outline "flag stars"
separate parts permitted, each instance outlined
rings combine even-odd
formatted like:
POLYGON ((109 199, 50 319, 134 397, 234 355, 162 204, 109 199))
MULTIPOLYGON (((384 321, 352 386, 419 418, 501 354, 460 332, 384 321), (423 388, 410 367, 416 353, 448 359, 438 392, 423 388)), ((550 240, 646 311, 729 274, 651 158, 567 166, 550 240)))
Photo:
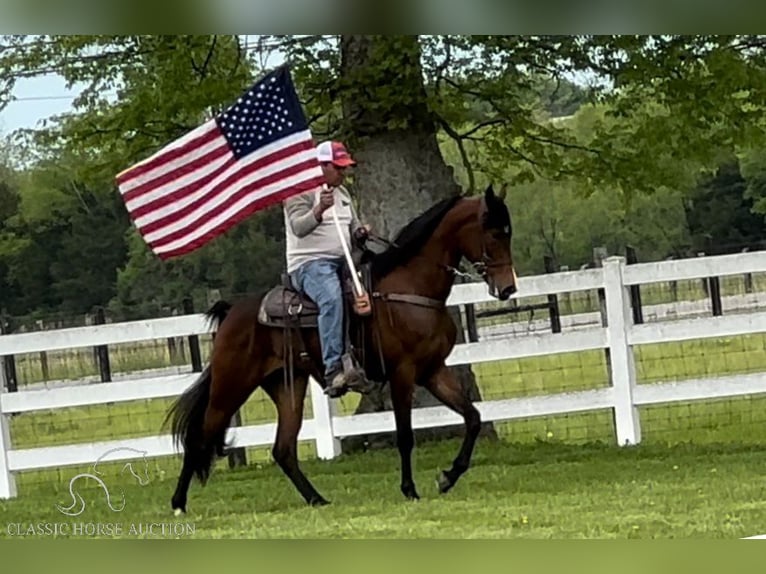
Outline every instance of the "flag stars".
POLYGON ((238 99, 234 105, 219 115, 217 119, 219 127, 235 156, 240 158, 256 151, 263 146, 277 141, 285 136, 294 134, 300 129, 306 129, 303 117, 299 108, 293 103, 294 97, 289 85, 280 83, 280 75, 258 84, 238 99), (268 81, 274 78, 274 82, 268 81))

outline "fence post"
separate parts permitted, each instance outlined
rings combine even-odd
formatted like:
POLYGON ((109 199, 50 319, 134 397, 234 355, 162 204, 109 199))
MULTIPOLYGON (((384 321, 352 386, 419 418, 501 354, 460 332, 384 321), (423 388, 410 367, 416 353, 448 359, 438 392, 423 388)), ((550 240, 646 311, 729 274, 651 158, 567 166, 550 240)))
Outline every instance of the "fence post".
MULTIPOLYGON (((465 326, 468 342, 478 342, 479 340, 475 305, 470 303, 463 306, 465 315, 465 326)), ((468 283, 467 279, 459 275, 456 279, 456 284, 463 284, 468 283)), ((457 309, 459 315, 459 308, 458 310, 457 309)))
MULTIPOLYGON (((674 303, 678 301, 678 282, 675 280, 669 282, 669 286, 671 295, 671 299, 674 303)), ((669 257, 664 260, 670 261, 675 259, 674 255, 669 257)))
MULTIPOLYGON (((560 312, 557 294, 550 294, 547 296, 548 302, 552 333, 561 333, 560 312)), ((546 255, 544 258, 544 264, 546 273, 554 273, 555 271, 554 262, 551 256, 546 255)))
MULTIPOLYGON (((8 457, 8 453, 11 449, 10 426, 9 416, 2 410, 2 402, 0 399, 0 499, 16 498, 17 494, 17 489, 14 476, 9 469, 8 457)), ((0 398, 6 392, 2 385, 0 387, 0 398)))
POLYGON ((479 340, 476 318, 475 306, 472 304, 467 304, 464 306, 465 312, 467 333, 469 342, 478 342, 479 340))
MULTIPOLYGON (((701 279, 705 294, 711 299, 712 313, 715 316, 722 316, 722 304, 720 290, 720 281, 718 277, 710 277, 701 279)), ((705 252, 698 252, 697 257, 705 257, 705 252)))
MULTIPOLYGON (((103 382, 112 382, 108 349, 108 345, 101 345, 95 347, 99 368, 101 380, 103 382)), ((104 309, 100 306, 96 311, 95 324, 102 325, 106 323, 104 309)))
MULTIPOLYGON (((608 250, 604 247, 598 247, 593 249, 593 263, 596 268, 602 268, 605 260, 608 256, 608 250)), ((605 291, 602 287, 597 290, 599 309, 602 320, 602 326, 607 326, 606 308, 605 297, 606 299, 605 291)))
MULTIPOLYGON (((0 362, 2 362, 2 369, 0 369, 0 379, 2 379, 3 384, 2 386, 6 388, 8 392, 17 392, 18 388, 18 381, 15 363, 15 359, 13 355, 9 355, 5 356, 0 356, 0 362)), ((10 325, 6 322, 4 318, 0 318, 0 334, 10 334, 11 330, 10 325)), ((0 392, 3 390, 0 387, 0 392)))
MULTIPOLYGON (((192 372, 202 372, 202 364, 199 343, 199 339, 198 335, 190 335, 188 338, 192 367, 192 372)), ((189 297, 185 297, 182 302, 183 308, 185 314, 193 314, 194 312, 192 299, 189 297)))
MULTIPOLYGON (((238 466, 242 467, 247 466, 246 447, 236 447, 229 450, 228 455, 228 465, 230 469, 238 466)), ((234 428, 242 426, 241 410, 237 410, 231 420, 230 427, 234 428)))
POLYGON ((630 326, 631 312, 627 287, 623 284, 623 274, 625 259, 621 257, 609 257, 604 262, 604 278, 606 297, 607 337, 610 353, 610 378, 614 393, 614 422, 619 446, 638 444, 641 440, 641 433, 639 413, 633 402, 633 394, 636 383, 636 375, 633 351, 632 347, 628 344, 627 333, 630 326))
MULTIPOLYGON (((743 277, 744 281, 744 287, 745 293, 749 294, 753 292, 753 277, 752 273, 745 273, 743 277)), ((744 247, 741 252, 744 253, 748 253, 751 249, 748 247, 744 247)))
MULTIPOLYGON (((630 285, 630 297, 634 324, 641 324, 644 322, 643 315, 640 287, 639 285, 630 285)), ((627 264, 634 264, 638 263, 638 259, 636 251, 632 246, 626 246, 626 258, 627 264)))
MULTIPOLYGON (((706 296, 710 296, 709 284, 709 280, 706 278, 701 278, 699 280, 706 296)), ((697 257, 705 257, 707 253, 703 252, 697 252, 697 257)))
POLYGON ((720 288, 720 281, 719 277, 711 277, 709 279, 711 303, 712 305, 712 312, 714 316, 721 316, 723 313, 722 306, 722 302, 720 288))
POLYGON ((334 436, 333 421, 333 417, 335 413, 335 403, 329 399, 317 381, 310 377, 310 391, 312 403, 313 418, 316 436, 315 438, 317 455, 319 458, 325 460, 332 459, 340 455, 342 451, 340 440, 334 436))
POLYGON ((43 379, 47 382, 50 378, 50 374, 48 360, 48 356, 46 351, 40 351, 39 356, 43 379))

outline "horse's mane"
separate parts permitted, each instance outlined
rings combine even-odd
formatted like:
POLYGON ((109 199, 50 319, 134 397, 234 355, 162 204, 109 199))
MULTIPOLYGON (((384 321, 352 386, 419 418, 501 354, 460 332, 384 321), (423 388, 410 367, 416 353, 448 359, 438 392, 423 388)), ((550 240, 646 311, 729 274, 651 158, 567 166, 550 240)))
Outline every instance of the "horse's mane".
POLYGON ((423 246, 433 233, 444 217, 463 196, 459 195, 453 195, 436 203, 408 223, 397 235, 393 241, 394 245, 372 258, 371 270, 373 275, 378 278, 385 276, 397 267, 406 264, 423 246))

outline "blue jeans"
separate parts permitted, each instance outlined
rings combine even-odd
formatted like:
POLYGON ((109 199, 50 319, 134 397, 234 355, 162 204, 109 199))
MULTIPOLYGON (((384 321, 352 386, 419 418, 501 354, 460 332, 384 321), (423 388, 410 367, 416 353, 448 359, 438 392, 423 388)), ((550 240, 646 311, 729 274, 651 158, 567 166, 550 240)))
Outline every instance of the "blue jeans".
POLYGON ((339 273, 343 263, 343 259, 323 259, 306 262, 290 275, 294 287, 313 300, 319 308, 318 324, 323 363, 325 367, 325 375, 342 367, 341 358, 344 351, 343 320, 344 307, 342 290, 339 273))

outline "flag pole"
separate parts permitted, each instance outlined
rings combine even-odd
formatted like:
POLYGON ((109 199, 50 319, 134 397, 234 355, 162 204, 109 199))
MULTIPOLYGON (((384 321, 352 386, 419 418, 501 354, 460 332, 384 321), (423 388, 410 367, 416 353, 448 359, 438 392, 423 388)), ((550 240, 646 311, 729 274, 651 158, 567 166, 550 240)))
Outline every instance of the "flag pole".
POLYGON ((335 225, 344 253, 347 263, 349 267, 355 292, 355 310, 358 315, 368 315, 371 311, 371 307, 369 297, 361 283, 348 246, 345 240, 344 234, 337 215, 335 205, 332 205, 332 213, 335 225))

